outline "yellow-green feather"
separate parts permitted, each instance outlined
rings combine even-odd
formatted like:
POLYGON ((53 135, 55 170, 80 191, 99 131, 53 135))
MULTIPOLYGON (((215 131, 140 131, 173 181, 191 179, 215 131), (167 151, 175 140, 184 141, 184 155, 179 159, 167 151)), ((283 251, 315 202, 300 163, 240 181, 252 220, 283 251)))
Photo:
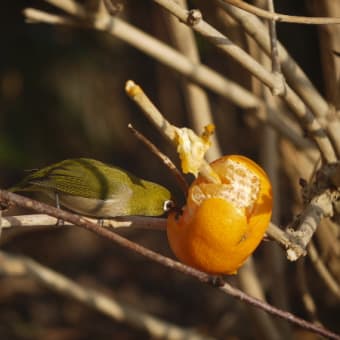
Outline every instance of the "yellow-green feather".
MULTIPOLYGON (((61 204, 63 204, 62 195, 74 196, 91 199, 102 200, 114 199, 119 201, 119 197, 129 197, 128 202, 124 208, 124 215, 161 215, 163 212, 163 206, 165 201, 170 199, 170 194, 167 189, 155 183, 140 179, 128 172, 117 167, 108 165, 96 160, 84 158, 65 160, 32 173, 25 178, 17 185, 9 189, 12 191, 36 191, 45 192, 51 195, 55 193, 59 194, 61 199, 61 204)), ((69 204, 68 208, 72 209, 69 204)))

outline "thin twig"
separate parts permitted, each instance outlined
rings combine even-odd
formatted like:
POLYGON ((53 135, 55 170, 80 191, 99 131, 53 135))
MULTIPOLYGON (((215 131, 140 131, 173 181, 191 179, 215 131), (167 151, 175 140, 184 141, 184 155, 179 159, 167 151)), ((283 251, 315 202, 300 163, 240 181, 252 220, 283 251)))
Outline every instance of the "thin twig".
POLYGON ((313 242, 310 242, 307 248, 307 252, 310 259, 315 269, 316 270, 323 281, 328 288, 337 299, 340 300, 340 288, 339 284, 333 277, 320 257, 316 248, 313 242))
MULTIPOLYGON (((292 242, 289 236, 282 231, 277 228, 276 231, 269 227, 268 231, 268 235, 274 239, 278 240, 278 242, 284 246, 287 250, 288 259, 292 260, 296 260, 300 256, 304 254, 305 252, 304 248, 300 246, 295 242, 292 242)), ((38 11, 32 10, 27 10, 26 12, 27 16, 32 14, 31 18, 35 18, 40 20, 44 20, 44 17, 47 16, 49 21, 49 15, 45 13, 38 12, 36 17, 35 14, 38 11)), ((52 16, 51 22, 55 21, 55 22, 59 23, 63 22, 64 18, 52 16)), ((318 138, 325 139, 320 134, 318 138)), ((327 141, 324 142, 327 144, 327 141)))
POLYGON ((67 13, 76 17, 82 17, 84 18, 88 16, 87 12, 86 11, 83 6, 72 0, 44 0, 48 3, 56 7, 61 9, 67 13))
MULTIPOLYGON (((153 230, 160 230, 164 231, 166 227, 166 220, 163 218, 150 217, 138 216, 131 216, 127 217, 117 217, 113 219, 101 219, 100 224, 104 227, 116 229, 117 228, 139 228, 153 230)), ((57 225, 58 220, 51 216, 43 214, 29 214, 31 215, 8 216, 2 217, 1 222, 4 229, 12 228, 17 227, 52 227, 57 225)), ((85 217, 84 218, 93 223, 97 223, 98 220, 85 217)), ((64 226, 70 226, 74 224, 68 222, 64 222, 64 226)))
POLYGON ((310 291, 308 287, 308 283, 306 278, 305 265, 305 258, 304 258, 297 262, 297 281, 301 294, 302 301, 308 314, 309 314, 310 319, 314 321, 316 323, 317 321, 320 325, 321 324, 318 319, 317 312, 317 308, 313 298, 310 291))
POLYGON ((295 239, 291 238, 289 234, 282 230, 278 227, 272 223, 270 223, 266 231, 266 234, 269 238, 274 240, 280 244, 286 251, 287 255, 287 259, 291 261, 295 261, 300 257, 306 254, 306 251, 304 247, 300 245, 297 239, 295 239))
POLYGON ((187 330, 170 323, 162 320, 122 302, 118 301, 112 297, 101 293, 96 290, 84 287, 64 276, 46 267, 27 257, 14 255, 0 251, 0 260, 1 274, 26 276, 30 276, 50 289, 57 292, 70 297, 108 316, 117 321, 125 323, 135 328, 146 332, 153 338, 161 338, 175 340, 182 340, 186 339, 195 340, 212 340, 212 338, 201 335, 192 330, 187 330))
MULTIPOLYGON (((312 110, 315 115, 325 116, 329 110, 328 104, 320 94, 301 68, 289 54, 285 47, 278 41, 278 52, 282 69, 287 80, 292 87, 302 98, 312 110)), ((271 51, 271 45, 270 38, 268 34, 268 30, 264 23, 256 16, 240 9, 221 0, 215 0, 219 7, 239 23, 248 35, 252 37, 263 51, 270 57, 271 51)))
MULTIPOLYGON (((224 95, 241 107, 245 107, 251 100, 257 107, 259 102, 250 92, 245 91, 239 86, 235 84, 231 84, 224 78, 216 78, 212 81, 212 77, 206 77, 207 68, 194 65, 180 54, 167 46, 161 44, 155 39, 134 28, 121 20, 117 18, 112 18, 107 15, 94 18, 87 24, 96 29, 107 31, 111 34, 120 38, 154 57, 159 59, 165 64, 190 77, 199 83, 203 81, 202 85, 209 86, 216 91, 222 91, 224 95), (161 57, 166 55, 166 60, 161 57), (217 84, 222 86, 216 88, 217 84), (221 84, 223 79, 224 85, 221 84)), ((244 52, 235 45, 226 37, 206 23, 202 19, 192 27, 214 42, 219 48, 228 53, 237 60, 245 67, 263 82, 272 89, 275 87, 276 81, 271 73, 264 70, 262 66, 257 63, 244 52)), ((284 99, 303 124, 306 130, 315 141, 326 161, 331 162, 335 161, 336 157, 331 143, 320 125, 315 119, 307 107, 295 93, 288 86, 284 95, 284 99)), ((41 21, 56 24, 78 25, 84 26, 85 23, 76 22, 62 17, 31 9, 25 9, 24 14, 32 21, 38 22, 41 21)), ((193 15, 188 14, 173 2, 168 2, 178 15, 178 18, 184 22, 190 21, 189 18, 193 15)), ((158 0, 157 2, 168 3, 164 0, 158 0)), ((213 76, 212 72, 208 72, 210 76, 213 76)))
POLYGON ((122 3, 118 1, 108 0, 103 0, 103 2, 108 13, 112 16, 114 16, 120 13, 123 9, 123 5, 122 3))
MULTIPOLYGON (((106 32, 119 39, 120 39, 183 75, 193 81, 213 91, 226 98, 239 107, 246 109, 254 108, 260 105, 260 100, 253 95, 253 94, 236 83, 231 81, 205 65, 194 63, 174 49, 117 17, 113 18, 108 15, 94 18, 89 22, 80 22, 73 19, 49 13, 31 8, 26 8, 23 13, 30 23, 44 22, 44 23, 64 25, 80 27, 88 27, 106 32)), ((84 19, 84 17, 79 18, 84 19)))
MULTIPOLYGON (((217 73, 209 68, 201 64, 194 64, 182 55, 161 42, 139 30, 118 18, 114 18, 114 25, 108 25, 99 29, 107 32, 118 38, 123 40, 147 54, 197 83, 228 99, 236 105, 245 109, 255 108, 263 104, 262 102, 250 92, 222 77, 217 73)), ((283 120, 276 112, 272 112, 264 117, 258 117, 263 121, 268 123, 276 129, 284 136, 302 148, 308 147, 307 140, 292 131, 283 120)), ((79 23, 64 17, 53 15, 33 9, 26 9, 23 14, 32 22, 43 22, 51 24, 56 24, 83 27, 83 23, 79 23)), ((316 98, 315 94, 307 97, 310 98, 316 98)), ((96 25, 96 19, 93 24, 96 25)))
POLYGON ((290 321, 290 322, 306 329, 325 336, 331 339, 340 340, 340 336, 329 330, 313 324, 290 313, 277 308, 262 301, 248 295, 224 281, 222 278, 216 279, 216 277, 210 275, 176 261, 150 250, 98 225, 91 222, 83 217, 48 205, 4 190, 0 190, 0 201, 7 203, 12 202, 12 203, 25 208, 34 210, 41 213, 50 215, 62 220, 70 222, 78 226, 86 229, 105 238, 137 253, 153 261, 177 271, 195 278, 203 283, 210 284, 216 286, 222 291, 231 296, 254 306, 262 309, 271 314, 290 321))
MULTIPOLYGON (((271 45, 272 69, 273 72, 281 72, 280 61, 279 54, 278 56, 277 40, 277 36, 276 25, 275 20, 271 19, 269 21, 269 29, 271 45)), ((273 14, 275 10, 274 7, 274 1, 272 0, 267 0, 268 2, 268 6, 269 12, 273 14)))
MULTIPOLYGON (((100 224, 104 227, 115 229, 120 228, 140 228, 144 229, 166 231, 166 219, 164 218, 136 216, 130 216, 126 217, 117 217, 114 219, 103 219, 100 224)), ((6 229, 20 227, 53 227, 57 225, 58 219, 45 214, 30 214, 32 215, 8 216, 2 217, 1 221, 3 229, 6 229)), ((267 230, 267 236, 279 243, 284 249, 293 249, 294 254, 304 254, 305 250, 298 244, 294 244, 293 242, 286 233, 275 225, 271 223, 267 230)), ((89 222, 97 224, 98 220, 92 219, 84 216, 84 219, 88 220, 89 222)), ((75 225, 72 223, 65 221, 63 225, 68 226, 75 225)))
POLYGON ((255 15, 262 18, 272 20, 279 22, 287 23, 306 24, 322 25, 331 24, 340 24, 340 18, 322 17, 309 17, 295 16, 276 13, 273 13, 269 11, 264 10, 240 0, 222 0, 239 8, 255 15))
MULTIPOLYGON (((277 37, 276 24, 275 20, 271 19, 269 21, 269 28, 271 47, 271 52, 272 70, 273 74, 277 79, 276 83, 276 87, 272 90, 273 95, 282 95, 285 89, 285 83, 281 71, 280 57, 279 57, 277 37)), ((274 13, 274 1, 272 0, 267 0, 268 2, 268 8, 270 12, 270 13, 274 13)))
POLYGON ((339 226, 335 223, 329 219, 327 219, 322 221, 321 227, 317 229, 316 236, 316 242, 317 242, 320 255, 323 258, 332 259, 336 259, 340 257, 340 243, 338 239, 339 235, 339 226))
MULTIPOLYGON (((214 121, 209 106, 208 98, 203 89, 186 81, 183 84, 184 94, 191 123, 195 131, 201 131, 205 125, 214 121)), ((173 42, 176 47, 194 63, 200 63, 199 53, 193 31, 188 27, 180 23, 177 18, 165 12, 166 17, 169 24, 169 31, 173 42)), ((265 301, 265 295, 263 291, 261 281, 256 272, 254 262, 248 260, 248 265, 244 266, 239 273, 239 277, 242 290, 250 295, 265 301), (251 284, 246 283, 251 282, 251 284)), ((258 309, 250 308, 250 311, 254 317, 252 319, 256 328, 260 330, 262 334, 269 334, 274 339, 278 340, 280 338, 273 319, 263 311, 258 309), (275 333, 277 336, 275 339, 275 333)), ((207 159, 211 161, 222 156, 221 148, 219 147, 217 138, 212 138, 212 144, 207 153, 207 159)), ((177 3, 186 9, 188 8, 186 0, 177 0, 177 3)))
POLYGON ((125 90, 128 95, 138 106, 143 112, 148 119, 160 132, 170 143, 174 143, 176 136, 176 128, 172 124, 168 122, 156 107, 146 95, 139 85, 135 84, 132 80, 127 81, 125 86, 125 90))
MULTIPOLYGON (((277 80, 272 74, 243 50, 235 44, 227 37, 203 20, 195 21, 193 25, 191 19, 194 10, 188 11, 182 8, 174 0, 152 0, 177 17, 181 22, 185 23, 212 43, 221 50, 229 55, 252 74, 272 90, 275 88, 277 80)), ((299 120, 301 124, 308 134, 314 140, 326 162, 331 163, 337 160, 336 154, 332 145, 325 131, 309 109, 296 93, 287 85, 286 90, 281 96, 299 120)))
POLYGON ((291 260, 295 260, 304 254, 307 247, 319 225, 321 220, 326 217, 331 217, 333 214, 333 207, 332 203, 333 201, 332 194, 327 190, 319 194, 315 195, 309 204, 304 208, 303 212, 299 215, 297 219, 293 224, 298 227, 295 229, 289 229, 287 230, 289 237, 295 244, 299 244, 301 248, 299 249, 287 249, 287 254, 289 251, 289 256, 291 260), (303 253, 299 252, 303 249, 303 253))
MULTIPOLYGON (((289 85, 294 89, 317 118, 322 119, 322 123, 330 137, 339 158, 340 156, 340 136, 338 132, 340 128, 340 120, 336 119, 336 115, 333 109, 320 94, 301 68, 289 54, 282 44, 278 43, 278 49, 282 70, 289 85)), ((265 52, 269 57, 271 52, 270 41, 268 34, 268 30, 259 18, 252 14, 244 11, 221 0, 215 0, 221 8, 225 11, 242 26, 242 27, 258 44, 265 52)))
MULTIPOLYGON (((116 229, 117 228, 140 228, 144 229, 166 231, 166 219, 164 218, 137 216, 124 216, 122 217, 117 217, 113 219, 103 219, 100 224, 104 227, 116 229)), ((58 219, 45 214, 32 214, 28 215, 10 216, 5 216, 0 219, 1 225, 3 229, 6 229, 20 227, 53 227, 57 225, 58 219)), ((301 253, 304 250, 298 245, 294 245, 285 232, 278 228, 278 227, 271 223, 267 231, 267 235, 272 239, 276 241, 285 249, 293 248, 294 250, 297 246, 297 252, 301 253)), ((98 220, 89 218, 84 216, 84 219, 96 224, 98 220)), ((65 221, 64 226, 71 226, 75 224, 65 221)))
MULTIPOLYGON (((260 153, 263 167, 268 175, 272 184, 273 202, 273 208, 271 220, 278 225, 280 218, 281 199, 280 190, 280 177, 279 170, 280 166, 279 145, 279 140, 277 132, 268 126, 262 126, 262 133, 263 136, 261 140, 260 153)), ((286 271, 287 261, 278 243, 273 242, 265 248, 265 260, 266 266, 271 274, 271 283, 269 293, 272 299, 274 305, 285 310, 289 310, 289 301, 286 282, 286 271)), ((264 90, 263 94, 266 104, 266 110, 273 110, 278 101, 277 97, 272 96, 269 90, 261 88, 264 90)), ((280 321, 277 325, 279 327, 281 336, 284 339, 288 339, 292 337, 292 331, 289 323, 280 321)), ((262 52, 260 56, 264 63, 269 63, 269 58, 262 52)))
MULTIPOLYGON (((167 121, 164 117, 147 96, 139 85, 135 84, 132 80, 126 82, 125 90, 128 95, 138 106, 149 120, 160 132, 164 137, 168 139, 171 143, 177 147, 177 132, 179 129, 167 121)), ((199 173, 204 177, 210 182, 215 183, 220 183, 220 179, 215 173, 212 169, 210 165, 202 158, 199 173)))
POLYGON ((3 211, 0 207, 0 239, 2 234, 3 228, 3 211))
MULTIPOLYGON (((266 301, 265 293, 260 280, 256 272, 256 268, 252 256, 246 262, 240 269, 238 276, 240 286, 242 290, 251 296, 256 298, 262 301, 266 301)), ((266 340, 284 340, 284 338, 279 331, 277 326, 274 320, 266 313, 262 309, 254 308, 249 308, 249 312, 251 313, 251 321, 254 326, 258 330, 259 334, 259 338, 266 340)))
POLYGON ((132 126, 132 124, 129 124, 128 127, 133 134, 148 147, 150 151, 154 153, 157 157, 161 159, 164 164, 169 168, 171 172, 174 176, 183 192, 186 196, 188 189, 188 184, 185 179, 181 172, 180 172, 170 158, 163 153, 146 137, 132 126))
MULTIPOLYGON (((183 89, 188 115, 193 129, 198 132, 202 131, 204 127, 208 124, 214 123, 214 118, 211 112, 211 109, 208 97, 204 89, 191 82, 184 78, 181 84, 183 89)), ((196 40, 193 31, 188 27, 182 24, 173 16, 164 11, 164 15, 169 28, 169 33, 174 46, 194 64, 200 64, 201 62, 196 40)), ((211 139, 212 140, 212 144, 208 151, 206 156, 208 161, 212 161, 220 157, 222 153, 217 136, 213 135, 211 139)), ((187 9, 188 7, 187 0, 176 0, 183 8, 187 9)))

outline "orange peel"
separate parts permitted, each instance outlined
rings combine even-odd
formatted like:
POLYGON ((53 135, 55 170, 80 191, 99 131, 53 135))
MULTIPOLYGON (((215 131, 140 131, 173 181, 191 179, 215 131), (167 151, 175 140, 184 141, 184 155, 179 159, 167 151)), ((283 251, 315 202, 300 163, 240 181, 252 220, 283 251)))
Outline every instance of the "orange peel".
POLYGON ((265 232, 270 221, 272 209, 272 195, 271 184, 264 170, 252 160, 240 155, 229 155, 220 158, 210 164, 212 168, 221 180, 220 184, 208 182, 203 176, 199 176, 190 186, 186 204, 183 209, 183 213, 179 216, 174 212, 169 214, 167 222, 167 234, 170 246, 179 260, 193 267, 212 274, 236 274, 238 270, 246 260, 255 250, 263 238, 265 232))

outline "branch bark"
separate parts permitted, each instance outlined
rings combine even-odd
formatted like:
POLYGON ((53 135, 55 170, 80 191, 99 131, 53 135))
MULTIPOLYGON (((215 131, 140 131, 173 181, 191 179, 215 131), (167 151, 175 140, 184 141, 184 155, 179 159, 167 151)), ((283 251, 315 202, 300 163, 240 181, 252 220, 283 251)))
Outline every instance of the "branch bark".
POLYGON ((282 310, 268 304, 258 299, 251 297, 228 283, 222 278, 213 276, 178 262, 146 248, 131 241, 117 234, 89 221, 85 218, 80 216, 48 205, 4 190, 0 190, 0 200, 5 204, 11 203, 27 209, 32 209, 40 213, 51 215, 61 220, 67 221, 101 236, 141 255, 153 261, 190 276, 201 282, 215 286, 225 293, 239 300, 261 309, 271 314, 290 321, 292 323, 304 328, 332 339, 340 340, 340 335, 320 326, 311 323, 296 316, 291 313, 282 310))

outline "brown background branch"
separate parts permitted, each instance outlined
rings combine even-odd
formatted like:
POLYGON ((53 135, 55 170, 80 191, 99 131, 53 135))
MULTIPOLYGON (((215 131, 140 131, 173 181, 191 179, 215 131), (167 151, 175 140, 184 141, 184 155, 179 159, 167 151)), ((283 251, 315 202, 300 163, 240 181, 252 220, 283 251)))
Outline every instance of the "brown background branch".
POLYGON ((0 200, 4 203, 12 203, 29 209, 33 209, 38 212, 50 215, 62 220, 64 220, 86 229, 139 254, 146 257, 155 262, 159 263, 172 269, 193 277, 203 283, 209 284, 217 287, 222 291, 231 296, 261 309, 271 314, 285 319, 299 326, 314 332, 328 337, 332 339, 340 339, 340 336, 322 327, 315 325, 288 312, 281 310, 262 301, 248 295, 227 283, 223 278, 212 276, 166 257, 162 255, 137 244, 117 234, 89 221, 85 218, 45 204, 19 195, 2 190, 0 190, 0 200))

